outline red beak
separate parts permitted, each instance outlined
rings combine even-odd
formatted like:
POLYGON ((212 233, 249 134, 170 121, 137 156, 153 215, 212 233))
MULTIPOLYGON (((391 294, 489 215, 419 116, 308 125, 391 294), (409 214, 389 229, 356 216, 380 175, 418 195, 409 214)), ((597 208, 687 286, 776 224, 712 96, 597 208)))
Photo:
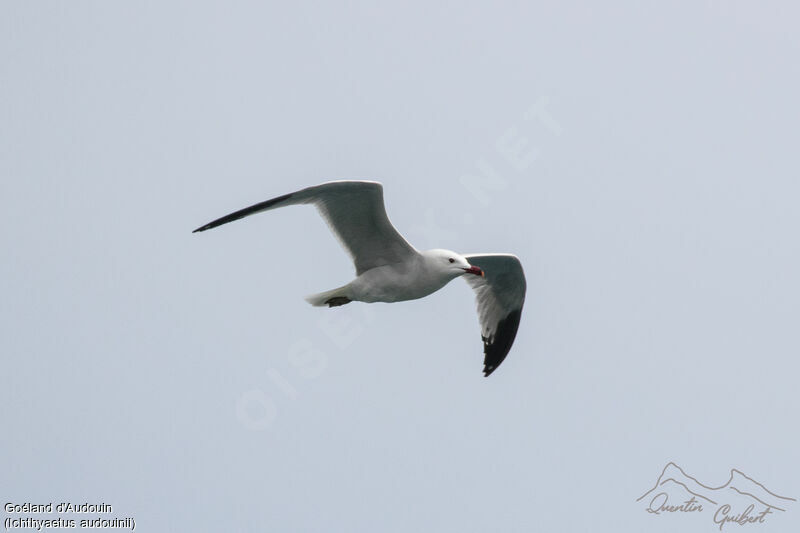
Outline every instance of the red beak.
POLYGON ((470 268, 466 268, 464 269, 466 273, 468 273, 478 275, 482 277, 484 276, 484 272, 478 267, 474 266, 470 266, 470 268))

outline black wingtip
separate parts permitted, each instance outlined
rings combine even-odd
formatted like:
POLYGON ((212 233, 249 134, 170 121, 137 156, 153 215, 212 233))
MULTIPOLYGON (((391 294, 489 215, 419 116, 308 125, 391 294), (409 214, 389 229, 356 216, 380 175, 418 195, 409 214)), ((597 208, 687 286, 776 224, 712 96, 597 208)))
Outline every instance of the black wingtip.
POLYGON ((491 375, 500 365, 504 360, 509 352, 516 336, 520 321, 521 315, 521 309, 517 309, 512 311, 503 319, 498 324, 494 335, 492 339, 483 338, 484 344, 484 377, 491 375))
POLYGON ((202 232, 216 227, 245 217, 252 214, 262 211, 271 207, 292 197, 294 193, 291 193, 262 202, 253 205, 230 214, 215 220, 194 230, 192 233, 202 232))
POLYGON ((204 232, 205 231, 226 223, 241 217, 232 217, 232 215, 228 215, 228 216, 218 219, 200 227, 192 231, 192 233, 204 232))
POLYGON ((484 376, 484 377, 488 377, 498 368, 500 363, 494 364, 490 364, 485 362, 484 369, 483 368, 484 376))

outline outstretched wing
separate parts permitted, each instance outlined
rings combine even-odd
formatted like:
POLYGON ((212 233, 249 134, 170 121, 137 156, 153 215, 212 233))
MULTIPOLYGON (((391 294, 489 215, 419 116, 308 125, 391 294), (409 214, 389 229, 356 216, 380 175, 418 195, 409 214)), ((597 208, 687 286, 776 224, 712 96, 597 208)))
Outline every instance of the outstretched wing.
POLYGON ((502 363, 512 346, 518 329, 526 291, 526 281, 520 261, 516 256, 509 254, 472 254, 464 256, 471 265, 480 267, 484 272, 484 277, 464 276, 464 278, 476 292, 477 305, 485 356, 484 361, 484 372, 487 377, 502 363))
POLYGON ((343 246, 353 259, 357 275, 375 267, 407 261, 409 257, 419 253, 396 230, 387 217, 383 199, 383 189, 381 183, 368 181, 334 181, 311 187, 250 206, 215 220, 195 230, 201 232, 256 213, 290 205, 309 204, 315 205, 343 246))

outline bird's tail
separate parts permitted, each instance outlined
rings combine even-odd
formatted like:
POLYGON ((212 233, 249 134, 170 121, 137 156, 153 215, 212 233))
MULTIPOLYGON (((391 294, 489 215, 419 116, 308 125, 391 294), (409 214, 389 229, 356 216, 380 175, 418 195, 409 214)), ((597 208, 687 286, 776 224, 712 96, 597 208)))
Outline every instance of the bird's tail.
POLYGON ((323 306, 327 305, 331 307, 348 303, 351 301, 348 295, 349 291, 347 285, 321 293, 310 295, 305 297, 305 300, 314 306, 323 306))

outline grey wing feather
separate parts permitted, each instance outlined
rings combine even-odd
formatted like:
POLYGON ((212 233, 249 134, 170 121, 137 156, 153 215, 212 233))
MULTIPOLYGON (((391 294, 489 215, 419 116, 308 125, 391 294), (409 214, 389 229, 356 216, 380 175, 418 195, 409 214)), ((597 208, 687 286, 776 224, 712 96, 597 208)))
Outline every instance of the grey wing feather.
POLYGON ((482 338, 484 345, 484 372, 487 377, 502 363, 510 350, 517 333, 526 292, 526 282, 521 263, 516 256, 509 254, 470 254, 465 256, 471 265, 480 267, 484 272, 484 277, 468 276, 464 278, 475 291, 482 338))
POLYGON ((334 181, 311 187, 253 205, 220 218, 195 230, 194 232, 203 231, 257 213, 284 206, 310 203, 316 206, 322 216, 353 260, 358 275, 374 267, 406 261, 410 255, 419 253, 397 231, 390 222, 386 213, 383 198, 383 189, 381 183, 366 181, 334 181))

